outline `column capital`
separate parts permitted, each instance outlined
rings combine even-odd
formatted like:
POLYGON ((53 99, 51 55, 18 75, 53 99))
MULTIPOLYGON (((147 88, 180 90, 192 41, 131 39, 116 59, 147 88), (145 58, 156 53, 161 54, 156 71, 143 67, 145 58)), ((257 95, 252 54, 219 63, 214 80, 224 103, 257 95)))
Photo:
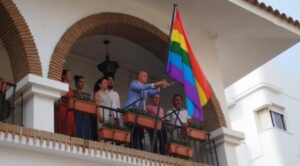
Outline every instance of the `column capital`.
POLYGON ((245 138, 245 137, 244 133, 238 131, 223 127, 220 128, 215 130, 210 133, 210 138, 215 141, 216 144, 228 143, 234 145, 234 146, 238 146, 245 138))
POLYGON ((236 151, 236 146, 240 145, 242 140, 246 139, 244 133, 227 128, 223 127, 220 128, 215 130, 210 133, 211 139, 215 141, 217 153, 218 153, 218 157, 220 165, 221 166, 234 166, 239 165, 238 163, 236 151))
MULTIPOLYGON (((36 95, 43 97, 50 98, 54 100, 58 99, 68 91, 69 85, 65 83, 59 81, 53 80, 39 76, 33 74, 29 74, 26 76, 17 83, 16 91, 17 103, 20 101, 20 96, 23 92, 23 99, 26 100, 31 97, 31 96, 36 95)), ((7 93, 7 96, 11 96, 13 92, 11 88, 7 93)))
MULTIPOLYGON (((30 128, 52 132, 54 132, 54 102, 67 92, 69 88, 68 84, 31 74, 29 74, 17 83, 16 94, 16 102, 18 106, 23 102, 21 108, 23 112, 23 118, 22 116, 24 126, 30 128)), ((13 91, 12 87, 8 92, 8 96, 12 97, 13 91)))

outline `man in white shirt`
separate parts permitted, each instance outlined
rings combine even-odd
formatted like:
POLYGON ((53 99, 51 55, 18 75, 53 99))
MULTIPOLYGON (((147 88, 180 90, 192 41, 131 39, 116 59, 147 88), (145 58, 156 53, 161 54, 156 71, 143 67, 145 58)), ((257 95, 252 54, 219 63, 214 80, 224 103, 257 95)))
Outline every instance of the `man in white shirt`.
POLYGON ((117 93, 114 89, 114 77, 110 76, 108 76, 107 78, 106 76, 108 83, 108 93, 111 99, 112 103, 112 108, 120 108, 120 98, 118 92, 117 93))
MULTIPOLYGON (((175 123, 177 129, 180 127, 183 125, 187 124, 188 120, 189 119, 191 118, 188 114, 187 110, 183 108, 183 96, 179 94, 175 94, 173 97, 172 101, 173 103, 173 108, 167 111, 166 114, 165 121, 166 119, 169 124, 172 124, 171 128, 170 126, 169 129, 169 133, 171 137, 174 136, 173 127, 172 127, 175 123), (178 119, 176 115, 176 113, 178 115, 178 119)), ((177 134, 178 134, 178 130, 177 130, 177 134)))
MULTIPOLYGON (((107 93, 111 101, 111 106, 109 107, 116 109, 120 108, 121 107, 120 104, 120 98, 118 92, 117 93, 114 89, 114 77, 112 76, 106 76, 105 78, 108 82, 108 88, 107 93)), ((120 126, 121 125, 123 125, 122 116, 122 115, 123 114, 115 112, 117 113, 115 113, 116 120, 116 124, 120 126)))

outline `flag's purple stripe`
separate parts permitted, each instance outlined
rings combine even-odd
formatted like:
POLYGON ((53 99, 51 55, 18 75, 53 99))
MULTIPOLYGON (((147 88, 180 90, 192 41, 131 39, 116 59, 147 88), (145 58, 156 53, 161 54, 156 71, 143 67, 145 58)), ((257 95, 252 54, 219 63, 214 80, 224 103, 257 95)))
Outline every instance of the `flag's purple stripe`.
POLYGON ((167 64, 167 68, 166 70, 167 74, 176 80, 183 84, 184 82, 183 73, 182 75, 182 70, 173 65, 169 63, 167 64))
POLYGON ((167 72, 171 77, 184 84, 184 91, 186 96, 190 98, 190 99, 196 106, 200 108, 201 106, 197 89, 196 88, 196 87, 191 84, 186 80, 182 77, 182 70, 181 70, 175 66, 169 63, 167 67, 167 72))
POLYGON ((196 107, 201 107, 200 101, 199 98, 198 92, 196 88, 197 87, 192 86, 190 83, 185 80, 184 81, 184 91, 186 96, 189 97, 190 100, 194 103, 196 107))
POLYGON ((182 69, 183 73, 183 75, 184 79, 188 81, 188 82, 194 86, 195 86, 195 80, 193 72, 190 66, 189 66, 182 62, 182 57, 176 53, 169 51, 169 59, 168 63, 170 63, 177 67, 177 68, 182 69))
POLYGON ((202 110, 202 108, 197 108, 199 109, 195 109, 192 116, 193 118, 199 121, 203 121, 204 117, 202 110))
POLYGON ((204 120, 203 119, 203 115, 201 106, 200 108, 195 107, 191 100, 187 97, 186 98, 186 105, 189 116, 190 116, 194 119, 200 121, 204 120))

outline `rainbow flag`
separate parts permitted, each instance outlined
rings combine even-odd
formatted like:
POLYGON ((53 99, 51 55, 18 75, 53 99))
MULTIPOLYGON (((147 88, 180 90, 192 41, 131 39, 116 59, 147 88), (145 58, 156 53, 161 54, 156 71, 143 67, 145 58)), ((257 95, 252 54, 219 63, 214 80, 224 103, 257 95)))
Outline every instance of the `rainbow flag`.
POLYGON ((173 26, 172 26, 169 46, 168 59, 166 70, 167 74, 184 85, 184 91, 186 98, 186 107, 189 115, 195 120, 202 121, 204 117, 203 116, 202 107, 206 104, 212 93, 211 89, 204 74, 201 69, 187 39, 186 35, 184 31, 178 9, 176 8, 174 12, 173 26))

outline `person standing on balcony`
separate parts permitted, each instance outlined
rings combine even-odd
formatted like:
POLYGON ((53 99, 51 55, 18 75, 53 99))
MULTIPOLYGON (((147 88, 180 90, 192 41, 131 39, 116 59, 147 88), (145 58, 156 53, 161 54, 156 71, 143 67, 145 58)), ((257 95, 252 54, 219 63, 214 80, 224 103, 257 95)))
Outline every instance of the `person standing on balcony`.
MULTIPOLYGON (((86 139, 92 139, 92 132, 91 119, 91 115, 79 112, 76 111, 75 114, 75 136, 86 139)), ((84 76, 76 75, 75 77, 74 75, 75 84, 76 88, 73 93, 73 98, 74 98, 86 101, 90 101, 90 94, 83 91, 85 84, 85 78, 84 76)))
POLYGON ((5 105, 6 101, 6 82, 1 76, 0 78, 0 121, 4 120, 6 119, 5 114, 6 112, 5 108, 7 107, 5 107, 6 103, 5 105))
MULTIPOLYGON (((150 97, 151 101, 146 107, 147 111, 155 117, 158 115, 158 118, 162 119, 165 115, 165 112, 163 108, 159 106, 160 100, 160 96, 161 95, 157 94, 150 97)), ((153 147, 154 145, 154 152, 157 153, 157 140, 158 138, 159 144, 159 150, 160 154, 166 154, 166 149, 165 149, 167 142, 167 132, 165 126, 163 125, 161 129, 162 130, 157 131, 157 138, 155 141, 153 147)), ((154 130, 152 128, 150 131, 149 129, 150 141, 153 141, 154 134, 154 130)))
POLYGON ((7 85, 5 80, 1 77, 0 78, 0 93, 4 93, 6 90, 7 85))
MULTIPOLYGON (((146 71, 142 70, 137 73, 137 75, 136 80, 134 80, 130 83, 129 88, 127 101, 125 103, 125 108, 128 107, 135 107, 139 109, 139 111, 144 111, 145 109, 145 102, 148 95, 154 95, 160 93, 160 88, 164 88, 167 86, 167 82, 164 80, 152 83, 147 83, 148 79, 148 74, 146 71)), ((131 142, 132 141, 130 145, 134 148, 139 149, 143 149, 143 145, 142 140, 144 137, 144 129, 138 126, 137 125, 134 129, 131 142)))
POLYGON ((172 138, 176 133, 178 137, 179 132, 178 129, 183 125, 187 125, 188 119, 192 118, 188 115, 188 114, 187 110, 183 108, 183 96, 180 94, 175 94, 173 97, 172 101, 173 105, 173 108, 167 111, 166 114, 165 120, 167 120, 169 124, 174 125, 176 125, 176 130, 174 130, 174 127, 169 125, 168 129, 169 133, 169 136, 172 138), (178 115, 178 119, 176 115, 176 113, 178 115), (175 131, 177 132, 174 132, 175 131))
POLYGON ((72 111, 68 111, 67 108, 67 100, 73 96, 73 90, 70 85, 70 82, 72 78, 72 74, 71 71, 67 70, 63 70, 61 78, 61 81, 65 83, 69 84, 69 89, 67 93, 57 102, 55 104, 54 125, 55 131, 56 133, 65 134, 70 136, 74 136, 74 114, 72 111))
MULTIPOLYGON (((112 105, 112 101, 109 95, 108 88, 108 82, 105 78, 101 78, 95 83, 94 90, 94 99, 97 105, 100 106, 111 107, 112 105)), ((102 107, 98 108, 98 118, 100 123, 98 124, 98 128, 102 127, 104 125, 101 123, 110 123, 114 124, 115 117, 112 111, 108 110, 109 109, 101 108, 102 107)))
MULTIPOLYGON (((117 109, 121 108, 120 103, 120 98, 118 92, 117 93, 114 89, 114 77, 112 76, 106 76, 104 77, 108 82, 107 92, 109 97, 111 101, 111 106, 109 107, 116 109, 117 109)), ((115 112, 114 114, 115 118, 116 125, 120 127, 123 126, 122 119, 122 114, 120 113, 115 112)))

